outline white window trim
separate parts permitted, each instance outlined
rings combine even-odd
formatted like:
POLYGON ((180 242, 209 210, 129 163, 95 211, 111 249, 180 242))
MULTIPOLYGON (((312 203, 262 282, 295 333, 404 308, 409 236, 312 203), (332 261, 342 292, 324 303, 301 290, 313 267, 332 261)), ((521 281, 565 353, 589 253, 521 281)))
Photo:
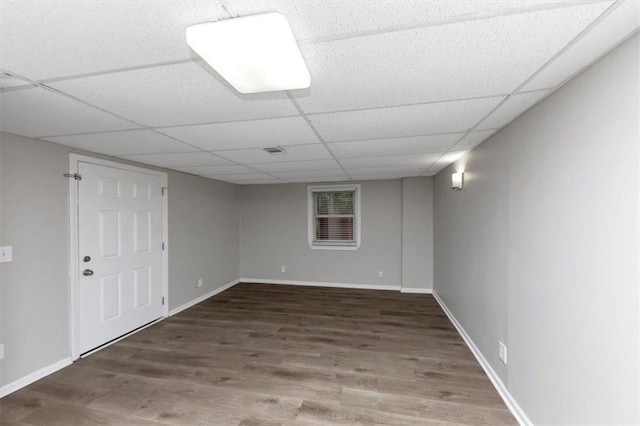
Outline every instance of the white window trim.
POLYGON ((307 221, 308 225, 308 244, 311 249, 326 250, 358 250, 361 242, 361 184, 354 184, 352 185, 334 185, 312 186, 308 186, 308 217, 307 221), (332 244, 333 243, 314 244, 314 201, 313 196, 314 192, 330 192, 332 191, 355 191, 354 201, 355 233, 356 245, 332 244))

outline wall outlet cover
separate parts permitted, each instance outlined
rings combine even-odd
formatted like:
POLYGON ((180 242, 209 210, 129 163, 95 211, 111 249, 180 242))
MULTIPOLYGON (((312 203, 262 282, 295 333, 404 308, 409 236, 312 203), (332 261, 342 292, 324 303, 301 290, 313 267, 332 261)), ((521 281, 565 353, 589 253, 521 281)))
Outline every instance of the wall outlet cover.
POLYGON ((197 280, 196 279, 195 286, 196 288, 200 288, 203 287, 203 279, 201 278, 197 280))
POLYGON ((505 344, 503 342, 499 341, 499 359, 505 364, 507 364, 507 348, 505 344))
POLYGON ((378 276, 379 278, 383 278, 384 277, 384 273, 383 271, 379 271, 378 276))
POLYGON ((10 262, 13 260, 12 257, 12 246, 2 246, 4 247, 0 247, 0 263, 6 262, 10 262))
POLYGON ((286 266, 282 265, 284 266, 281 266, 281 273, 286 273, 286 266))

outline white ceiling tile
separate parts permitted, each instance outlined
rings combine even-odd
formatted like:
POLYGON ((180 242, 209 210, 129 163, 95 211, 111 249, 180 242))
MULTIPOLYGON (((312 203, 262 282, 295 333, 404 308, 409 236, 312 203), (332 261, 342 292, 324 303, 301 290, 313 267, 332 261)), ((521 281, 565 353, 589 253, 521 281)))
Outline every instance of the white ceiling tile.
POLYGON ((207 166, 233 164, 229 161, 216 156, 208 152, 190 152, 186 153, 154 154, 147 154, 126 156, 122 157, 129 160, 157 166, 176 169, 182 167, 207 166))
POLYGON ((529 82, 525 85, 524 90, 531 90, 554 87, 563 82, 577 72, 582 70, 593 61, 603 55, 640 27, 640 1, 628 0, 621 4, 609 15, 593 28, 576 43, 544 69, 529 82))
POLYGON ((382 166, 374 167, 346 168, 347 173, 354 178, 357 178, 361 176, 378 175, 392 176, 419 175, 424 172, 430 164, 425 164, 405 166, 382 166))
POLYGON ((150 127, 205 123, 293 115, 297 116, 298 112, 284 92, 264 94, 241 95, 227 85, 220 82, 221 78, 205 64, 198 62, 191 62, 182 64, 141 69, 49 83, 50 86, 109 111, 150 127))
POLYGON ((277 184, 287 183, 287 181, 282 180, 266 175, 253 175, 224 175, 216 176, 214 179, 230 183, 250 185, 251 184, 270 184, 279 183, 277 184))
POLYGON ((30 82, 12 76, 6 73, 0 72, 0 89, 13 87, 26 86, 30 85, 30 82))
POLYGON ((333 159, 328 159, 326 160, 296 161, 277 163, 269 163, 252 165, 252 168, 265 172, 270 173, 287 172, 304 171, 327 170, 334 170, 340 168, 339 164, 333 159))
POLYGON ((31 137, 89 132, 95 132, 136 128, 134 124, 125 121, 83 104, 67 97, 42 88, 25 89, 0 92, 0 131, 8 132, 31 137))
POLYGON ((501 105, 485 119, 479 124, 478 128, 483 129, 490 129, 499 128, 509 123, 542 99, 549 94, 549 90, 540 91, 517 94, 507 99, 505 103, 501 105))
POLYGON ((218 155, 241 164, 248 164, 271 163, 315 160, 332 159, 331 155, 327 149, 321 144, 316 144, 312 145, 285 146, 286 153, 274 155, 266 153, 263 149, 249 149, 222 151, 217 152, 218 155))
POLYGON ((233 16, 277 11, 283 14, 288 20, 297 39, 308 39, 377 30, 393 27, 421 24, 435 24, 440 22, 463 18, 468 19, 470 15, 481 15, 499 12, 506 12, 522 8, 551 4, 553 0, 539 1, 494 1, 490 2, 468 1, 445 2, 403 1, 401 7, 395 2, 385 1, 284 1, 244 0, 224 3, 233 16))
POLYGON ((468 151, 451 151, 446 153, 440 158, 435 162, 434 162, 428 170, 428 172, 438 172, 445 168, 448 165, 452 163, 468 153, 468 151))
POLYGON ((252 174, 263 175, 263 174, 244 166, 231 164, 231 165, 210 166, 204 167, 178 167, 177 170, 185 172, 209 177, 225 175, 248 175, 252 174))
POLYGON ((483 130, 471 132, 462 139, 455 145, 450 150, 457 151, 464 151, 471 150, 482 142, 487 139, 497 131, 497 129, 492 129, 488 130, 483 130))
POLYGON ((283 172, 275 172, 271 174, 279 178, 287 180, 296 180, 328 177, 344 179, 342 178, 348 178, 342 169, 335 169, 333 170, 327 170, 305 171, 283 172))
POLYGON ((352 176, 353 180, 357 181, 374 180, 392 180, 405 178, 410 177, 415 177, 422 176, 422 171, 408 171, 403 173, 393 173, 389 174, 383 173, 379 173, 365 174, 357 176, 352 176))
POLYGON ((319 143, 318 138, 302 117, 289 117, 270 119, 191 126, 174 127, 158 129, 163 133, 173 136, 179 139, 210 151, 246 148, 257 148, 290 145, 300 144, 319 143))
POLYGON ((372 139, 391 138, 465 131, 472 127, 501 101, 503 97, 486 98, 462 101, 444 102, 416 105, 313 115, 308 117, 325 141, 342 141, 372 139))
POLYGON ((3 1, 0 17, 0 39, 2 43, 0 62, 7 69, 34 80, 106 70, 188 58, 192 55, 185 41, 185 30, 188 25, 229 17, 218 0, 202 1, 179 1, 3 1))
POLYGON ((118 156, 128 156, 137 154, 160 153, 175 153, 196 151, 194 148, 165 136, 149 130, 132 130, 130 131, 125 131, 79 135, 52 137, 45 138, 48 140, 57 143, 103 154, 118 156))
POLYGON ((442 135, 420 136, 403 138, 381 139, 348 142, 328 143, 328 147, 338 159, 343 158, 349 158, 367 156, 376 156, 427 153, 447 151, 464 133, 456 133, 442 135))
POLYGON ((318 183, 322 183, 343 182, 351 180, 347 175, 341 174, 343 175, 339 175, 316 177, 311 177, 287 178, 286 181, 292 183, 312 183, 310 182, 318 183))
POLYGON ((426 170, 442 153, 431 153, 429 154, 405 155, 370 157, 342 159, 339 162, 346 168, 349 173, 351 169, 360 168, 394 166, 403 166, 415 168, 423 167, 426 170))
POLYGON ((579 6, 449 24, 304 46, 302 50, 312 76, 311 88, 295 92, 296 100, 306 113, 334 111, 494 95, 510 93, 536 70, 551 58, 599 15, 610 3, 585 3, 579 6))

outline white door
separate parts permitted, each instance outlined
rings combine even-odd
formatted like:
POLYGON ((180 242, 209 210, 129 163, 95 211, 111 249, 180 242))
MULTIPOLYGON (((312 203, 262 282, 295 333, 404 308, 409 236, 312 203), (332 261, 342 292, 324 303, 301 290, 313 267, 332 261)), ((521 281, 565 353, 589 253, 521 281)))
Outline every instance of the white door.
POLYGON ((163 211, 162 188, 164 180, 159 176, 87 163, 79 161, 78 172, 81 176, 78 187, 79 261, 78 294, 78 344, 80 355, 161 317, 163 312, 163 211))

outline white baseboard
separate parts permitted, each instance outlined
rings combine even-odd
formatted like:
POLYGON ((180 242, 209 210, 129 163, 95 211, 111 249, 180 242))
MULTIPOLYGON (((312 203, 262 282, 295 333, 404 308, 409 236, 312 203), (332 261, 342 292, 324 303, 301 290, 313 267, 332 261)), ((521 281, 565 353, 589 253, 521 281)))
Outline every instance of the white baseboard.
POLYGON ((432 293, 432 294, 455 327, 485 372, 510 411, 514 416, 520 425, 527 426, 532 426, 533 424, 522 409, 504 384, 462 326, 444 303, 435 290, 432 293))
POLYGON ((173 309, 169 311, 169 316, 172 316, 201 302, 232 287, 240 282, 242 280, 237 279, 226 284, 216 289, 184 304, 173 309))
POLYGON ((4 397, 20 389, 45 377, 59 370, 72 364, 72 357, 68 357, 31 373, 21 378, 1 387, 0 388, 0 398, 4 397))
POLYGON ((401 293, 405 293, 426 294, 432 294, 434 290, 427 288, 422 288, 406 287, 402 287, 400 290, 401 293))
POLYGON ((251 278, 241 278, 240 282, 251 283, 273 284, 286 285, 309 286, 321 287, 342 288, 378 290, 393 290, 398 291, 402 288, 398 285, 379 285, 367 284, 345 283, 313 282, 315 281, 282 280, 251 278))

